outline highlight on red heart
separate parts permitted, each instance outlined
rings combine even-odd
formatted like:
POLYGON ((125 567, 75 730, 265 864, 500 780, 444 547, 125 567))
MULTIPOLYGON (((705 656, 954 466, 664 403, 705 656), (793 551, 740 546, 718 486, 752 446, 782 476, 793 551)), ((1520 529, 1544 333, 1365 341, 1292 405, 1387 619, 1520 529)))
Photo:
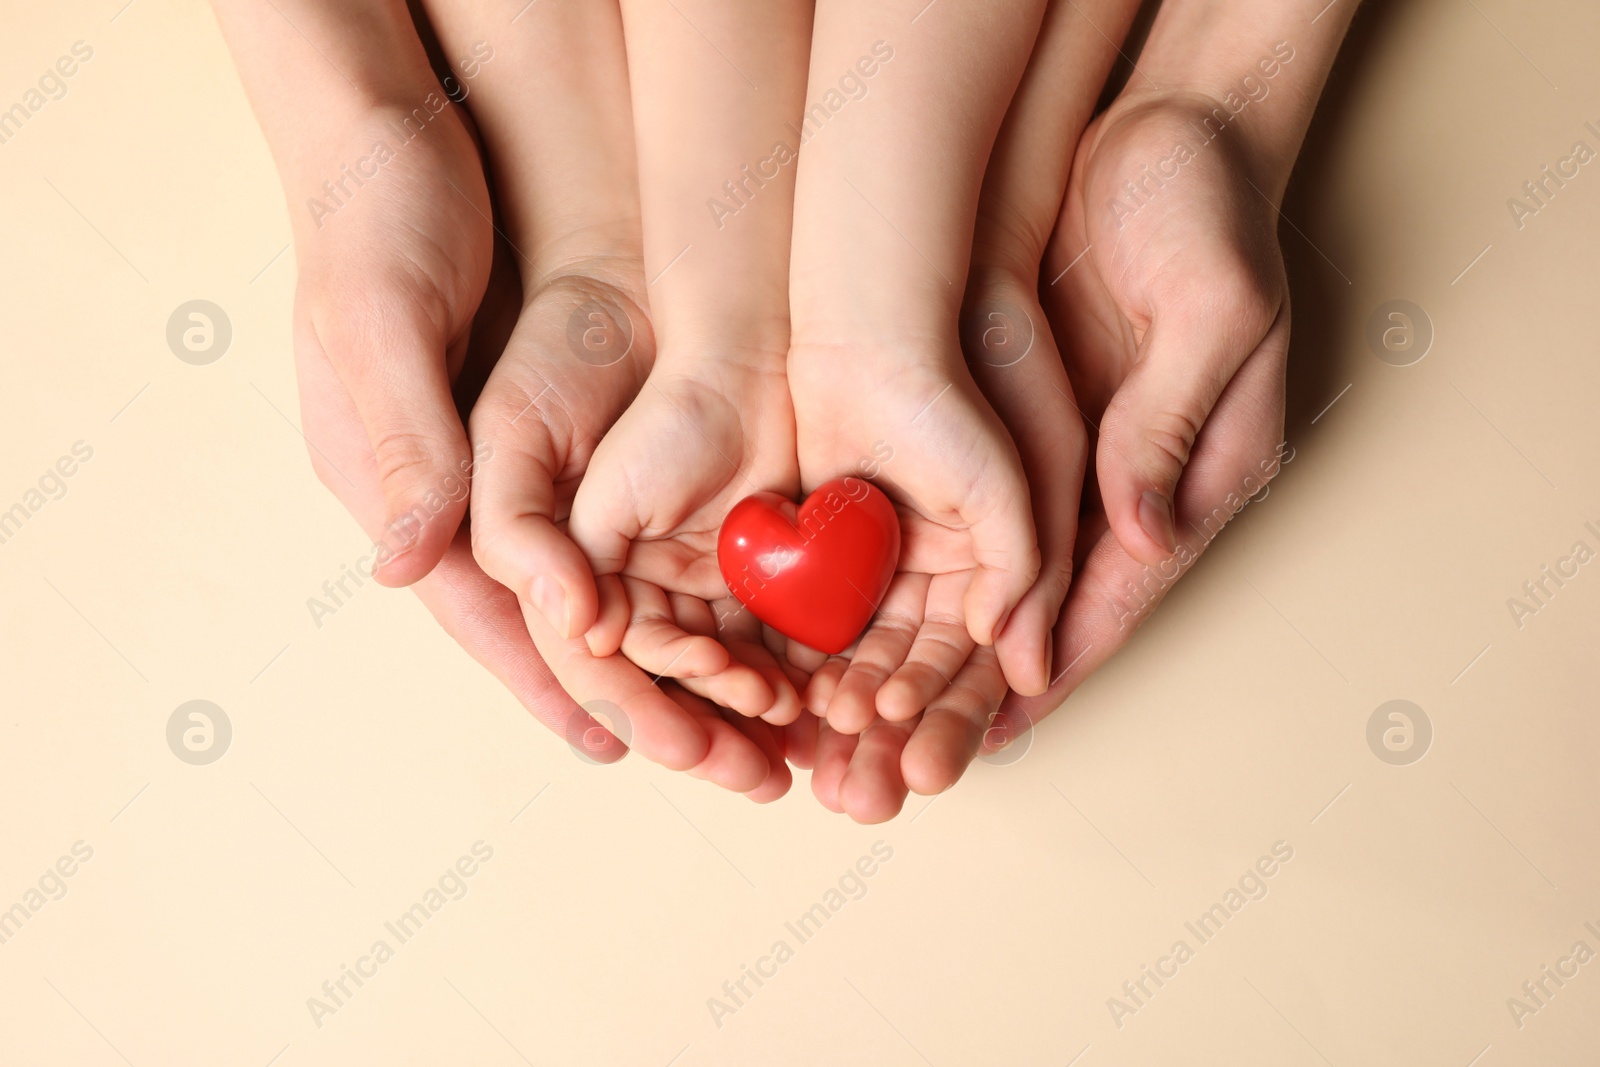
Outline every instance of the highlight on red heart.
POLYGON ((870 620, 889 587, 899 556, 901 537, 897 514, 887 497, 863 478, 848 476, 823 483, 798 506, 781 494, 759 491, 733 506, 718 533, 718 566, 732 594, 762 622, 802 645, 832 655, 848 649, 870 620))

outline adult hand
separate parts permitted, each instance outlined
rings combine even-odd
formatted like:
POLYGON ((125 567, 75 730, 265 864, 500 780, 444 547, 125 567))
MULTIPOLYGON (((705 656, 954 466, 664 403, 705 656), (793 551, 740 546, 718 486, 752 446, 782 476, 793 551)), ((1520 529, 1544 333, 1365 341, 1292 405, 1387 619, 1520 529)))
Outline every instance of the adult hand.
POLYGON ((484 176, 469 131, 432 72, 420 38, 405 10, 383 0, 363 0, 334 9, 306 0, 263 5, 245 0, 215 0, 215 11, 278 167, 291 213, 300 270, 295 302, 294 337, 303 430, 315 470, 373 540, 382 582, 409 582, 443 627, 553 731, 595 736, 590 755, 601 762, 620 758, 626 747, 588 729, 594 725, 562 691, 522 628, 515 598, 476 566, 459 522, 465 506, 469 458, 464 427, 450 398, 449 379, 467 353, 468 329, 489 281, 493 246, 484 176))
POLYGON ((1046 305, 1084 413, 1098 429, 1096 493, 1088 494, 1078 536, 1078 571, 1054 639, 1062 674, 1041 698, 1008 698, 985 746, 996 747, 1026 731, 1126 642, 1230 518, 1275 475, 1285 459, 1282 394, 1291 315, 1277 231, 1282 197, 1307 126, 1355 7, 1349 4, 1311 21, 1272 0, 1237 0, 1220 14, 1210 5, 1184 0, 1162 7, 1128 87, 1082 137, 1059 224, 1046 254, 1046 305))
MULTIPOLYGON (((447 97, 429 66, 419 34, 402 9, 376 0, 355 11, 287 0, 267 7, 238 0, 217 0, 216 11, 277 161, 291 207, 301 271, 296 298, 296 356, 304 431, 316 471, 375 540, 382 580, 394 584, 417 579, 414 589, 449 634, 502 681, 541 722, 603 763, 620 758, 628 748, 604 730, 567 695, 529 637, 517 597, 476 564, 461 520, 472 463, 448 383, 460 375, 463 403, 472 403, 507 331, 483 329, 488 346, 468 343, 475 312, 482 326, 517 310, 516 265, 499 260, 491 279, 492 222, 484 173, 466 116, 447 97), (379 459, 382 419, 416 417, 429 414, 428 431, 394 438, 429 454, 412 462, 379 459), (436 392, 418 401, 405 392, 407 380, 436 392), (395 486, 416 490, 395 506, 395 486)), ((767 773, 775 760, 762 755, 763 775, 786 788, 787 772, 767 773)), ((673 696, 691 715, 705 710, 690 695, 673 696)))

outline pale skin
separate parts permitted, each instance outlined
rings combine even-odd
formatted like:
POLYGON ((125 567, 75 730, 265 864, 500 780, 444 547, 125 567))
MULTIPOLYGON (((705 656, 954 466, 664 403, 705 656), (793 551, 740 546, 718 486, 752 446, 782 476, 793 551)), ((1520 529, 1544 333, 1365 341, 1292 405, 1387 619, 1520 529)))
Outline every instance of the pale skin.
MULTIPOLYGON (((1321 13, 1265 0, 1181 0, 1164 4, 1127 87, 1076 143, 1055 141, 1073 166, 1043 261, 1042 305, 1063 354, 1075 401, 1097 439, 1075 549, 1076 571, 1053 641, 1060 673, 1042 697, 1009 695, 981 743, 989 750, 1013 740, 1060 705, 1068 694, 1127 641, 1236 509, 1236 501, 1259 491, 1282 465, 1283 381, 1290 315, 1277 232, 1279 206, 1307 127, 1355 5, 1343 4, 1321 13), (1112 209, 1117 192, 1185 138, 1198 143, 1192 126, 1267 80, 1264 69, 1275 69, 1266 99, 1246 105, 1223 131, 1131 214, 1112 209), (1172 499, 1174 551, 1165 548, 1165 523, 1144 523, 1139 505, 1149 491, 1172 499), (1289 42, 1295 58, 1261 66, 1278 42, 1289 42)), ((1036 200, 1025 229, 1048 226, 1045 199, 1036 200)), ((949 747, 941 754, 958 773, 970 754, 949 747)), ((1029 469, 1036 486, 1046 472, 1029 469)))
POLYGON ((760 5, 623 0, 621 6, 634 111, 648 296, 657 339, 656 363, 639 394, 599 445, 573 501, 569 533, 606 591, 625 589, 634 612, 621 651, 651 672, 682 678, 685 685, 735 709, 782 725, 802 713, 795 682, 765 644, 739 634, 759 635, 758 625, 731 599, 717 566, 715 544, 724 516, 737 501, 761 489, 792 496, 798 485, 792 410, 783 371, 788 339, 787 299, 792 167, 767 179, 754 206, 726 225, 703 206, 741 168, 764 157, 801 108, 810 17, 809 0, 760 5), (709 633, 719 633, 727 650, 719 662, 709 633), (759 87, 742 74, 740 63, 760 75, 759 87), (690 599, 711 608, 684 615, 690 599))
MULTIPOLYGON (((1029 481, 1034 519, 1043 551, 1042 575, 1013 614, 1029 633, 1050 633, 1070 583, 1079 498, 1088 443, 1086 429, 1073 404, 1071 383, 1037 299, 1039 264, 1071 165, 1070 147, 1081 133, 1117 52, 1110 41, 1122 39, 1138 5, 1136 0, 1078 0, 1076 4, 1052 3, 1047 10, 1026 69, 1000 129, 983 179, 962 316, 962 341, 972 375, 1015 439, 1029 481)), ((831 713, 816 742, 811 788, 823 805, 864 822, 878 822, 897 814, 909 791, 932 795, 952 785, 987 740, 996 741, 991 725, 1006 693, 1005 680, 992 670, 964 672, 963 684, 917 719, 886 713, 857 737, 834 728, 831 713)), ((826 666, 812 683, 825 681, 826 666)))
MULTIPOLYGON (((720 715, 707 698, 752 714, 772 708, 774 692, 792 684, 780 671, 768 676, 731 661, 724 643, 707 636, 713 628, 708 605, 645 584, 602 575, 597 591, 586 560, 564 529, 574 496, 598 446, 660 360, 656 330, 647 312, 632 122, 619 11, 611 5, 552 5, 523 13, 519 33, 503 35, 506 63, 483 76, 474 104, 502 197, 508 239, 524 258, 524 312, 471 417, 472 440, 492 446, 507 461, 483 467, 473 486, 474 549, 485 570, 520 594, 523 617, 540 653, 570 694, 586 707, 614 705, 628 718, 634 746, 654 758, 764 801, 782 794, 789 782, 779 736, 764 723, 720 715), (585 582, 567 604, 551 610, 551 578, 585 582), (683 685, 657 684, 672 669, 683 685), (529 100, 545 102, 530 116, 529 100)), ((511 16, 507 5, 449 1, 429 10, 444 41, 465 43, 511 16)), ((723 636, 728 646, 760 660, 759 634, 748 627, 723 636)))
MULTIPOLYGON (((738 614, 714 565, 715 534, 732 503, 761 488, 794 496, 798 483, 785 363, 788 348, 789 232, 796 210, 792 194, 794 133, 800 129, 810 8, 806 2, 757 12, 730 4, 679 7, 656 0, 623 2, 639 152, 647 271, 654 280, 650 300, 659 346, 655 368, 638 398, 601 443, 573 501, 569 532, 599 577, 597 621, 587 632, 591 650, 601 654, 616 646, 598 637, 622 589, 634 608, 627 634, 648 630, 648 640, 623 638, 622 652, 654 673, 680 675, 688 688, 778 724, 795 721, 801 707, 769 645, 795 664, 816 665, 816 654, 768 635, 764 646, 724 638, 731 656, 719 673, 709 648, 701 657, 681 629, 683 597, 713 602, 720 622, 738 614), (771 705, 727 700, 740 671, 770 683, 771 705), (708 192, 724 204, 724 190, 740 210, 699 210, 708 192), (758 88, 740 66, 760 73, 758 88)), ((847 663, 854 663, 829 714, 863 729, 878 706, 903 719, 916 715, 957 680, 974 644, 962 619, 962 597, 980 572, 962 551, 966 530, 940 546, 941 531, 912 529, 908 560, 934 559, 921 573, 909 569, 887 600, 882 619, 847 663)), ((962 403, 951 401, 952 420, 941 411, 911 448, 925 456, 965 441, 962 403)), ((963 152, 972 160, 970 182, 975 192, 987 146, 981 132, 972 144, 934 139, 921 148, 926 153, 963 152)), ((981 459, 958 471, 928 471, 926 484, 959 485, 985 468, 981 459)), ((1008 438, 991 413, 978 412, 995 453, 1015 459, 1008 438)), ((585 597, 585 576, 574 567, 563 578, 569 605, 585 597)), ((852 267, 875 284, 886 264, 863 261, 852 267)), ((964 231, 960 198, 933 210, 958 212, 947 229, 964 231)), ((838 211, 837 198, 824 196, 809 209, 826 217, 838 211)), ((960 94, 948 87, 920 107, 958 101, 960 94)), ((892 109, 875 121, 892 129, 908 117, 892 109)), ((987 104, 993 124, 1003 110, 1004 87, 987 104)), ((929 85, 910 84, 901 99, 913 102, 929 85)), ((1020 61, 1029 39, 1018 33, 1013 44, 1020 61)), ((956 515, 965 502, 948 499, 941 507, 956 515)), ((914 509, 906 512, 913 526, 930 524, 914 509)), ((1040 619, 1037 644, 1042 652, 1048 621, 1040 619)), ((841 21, 833 34, 853 30, 841 21)), ((824 699, 814 686, 807 699, 824 699)))
MULTIPOLYGON (((458 104, 440 107, 419 135, 401 142, 393 128, 426 100, 444 96, 403 3, 371 0, 332 9, 304 0, 280 0, 274 5, 218 0, 218 16, 280 170, 294 225, 299 266, 295 335, 304 427, 316 472, 387 551, 377 577, 389 584, 415 582, 418 593, 451 634, 498 676, 544 724, 606 761, 625 752, 578 705, 599 699, 622 708, 630 721, 632 747, 647 757, 765 801, 783 793, 790 781, 779 737, 767 724, 723 716, 704 700, 675 687, 659 687, 622 656, 602 658, 540 626, 523 581, 515 594, 480 567, 460 525, 464 499, 396 530, 393 517, 413 513, 431 487, 456 485, 470 453, 449 385, 471 361, 474 315, 485 320, 494 238, 486 179, 466 116, 458 104), (368 156, 385 139, 397 149, 379 179, 356 190, 320 227, 303 207, 343 165, 368 156)), ((524 133, 490 117, 487 131, 512 160, 497 189, 518 249, 507 279, 521 273, 524 293, 498 291, 516 328, 512 351, 566 351, 567 312, 594 296, 622 315, 643 301, 631 128, 626 108, 610 110, 615 158, 595 162, 587 114, 542 108, 549 125, 524 133), (529 196, 506 195, 525 181, 529 196), (524 165, 536 153, 543 171, 524 165), (584 137, 561 137, 581 125, 584 137)), ((532 36, 548 54, 503 52, 471 84, 473 103, 488 116, 515 114, 538 85, 529 80, 589 39, 621 69, 620 21, 573 28, 574 39, 532 36), (497 113, 489 73, 503 71, 497 113)), ((569 465, 581 474, 582 461, 642 380, 651 352, 648 319, 637 313, 642 342, 637 358, 617 364, 612 389, 572 389, 586 404, 549 436, 545 452, 552 484, 569 465)), ((515 4, 435 11, 452 61, 471 53, 473 14, 490 21, 503 49, 527 48, 527 39, 504 34, 515 4)), ((496 463, 525 473, 538 463, 502 440, 503 451, 472 467, 475 494, 496 463)), ((517 381, 499 372, 481 402, 490 417, 517 381)))
MULTIPOLYGON (((788 179, 768 185, 719 230, 752 223, 767 240, 713 247, 746 294, 673 264, 686 213, 650 209, 652 192, 712 189, 772 148, 751 132, 793 103, 767 94, 727 129, 683 130, 682 104, 712 100, 714 73, 681 90, 673 78, 693 42, 673 43, 649 3, 545 14, 526 40, 501 28, 523 4, 435 3, 427 10, 452 61, 491 37, 505 63, 473 81, 471 102, 523 290, 511 342, 474 409, 472 442, 493 442, 492 461, 474 462, 450 389, 465 364, 471 378, 495 287, 488 186, 463 109, 447 106, 330 219, 297 208, 439 88, 401 5, 370 0, 331 12, 305 0, 215 3, 285 181, 301 269, 295 329, 304 425, 318 472, 382 545, 378 579, 416 588, 444 625, 554 729, 588 721, 573 700, 621 706, 645 755, 765 801, 788 789, 787 761, 814 767, 813 792, 861 822, 892 817, 908 793, 948 789, 976 753, 1016 737, 1130 638, 1172 582, 1149 583, 1147 567, 1180 572, 1204 549, 1240 492, 1257 492, 1279 467, 1288 313, 1275 211, 1354 3, 1311 15, 1268 0, 1168 0, 1117 102, 1084 130, 1111 51, 1132 17, 1128 0, 1030 6, 999 24, 820 5, 809 63, 811 101, 912 15, 925 55, 902 46, 872 79, 868 96, 829 118, 799 168, 792 263, 771 267, 786 224, 761 221, 788 179), (875 454, 872 425, 919 391, 938 402, 903 414, 930 436, 898 439, 876 482, 895 498, 908 531, 901 575, 851 657, 828 660, 776 638, 727 604, 703 543, 741 471, 790 485, 767 431, 781 406, 759 354, 786 350, 795 494, 875 454), (650 392, 649 377, 761 412, 760 417, 692 420, 734 435, 741 458, 659 503, 660 477, 595 508, 595 533, 569 538, 568 510, 607 429, 650 392), (649 127, 747 153, 726 173, 631 122, 633 103, 661 108, 649 127), (617 361, 575 358, 569 326, 600 323, 629 342, 617 361), (1144 176, 1209 117, 1222 130, 1158 185, 1144 176), (978 502, 936 505, 964 465, 983 473, 978 502), (475 561, 460 527, 462 471, 472 471, 475 561), (620 40, 626 23, 646 40, 627 69, 620 40), (900 123, 880 128, 865 108, 887 98, 900 123), (918 100, 897 99, 887 75, 903 71, 918 100), (931 160, 914 174, 893 169, 905 158, 931 160), (799 713, 800 691, 828 721, 799 713)), ((806 67, 774 32, 709 7, 689 13, 719 43, 761 56, 761 90, 806 67)), ((679 446, 660 417, 639 437, 657 449, 679 446)))
POLYGON ((932 702, 958 698, 978 679, 999 673, 1024 692, 1041 692, 1047 684, 1048 622, 1025 612, 1012 629, 1008 620, 1040 575, 1040 553, 1020 457, 1002 422, 967 369, 959 340, 959 316, 985 162, 1035 37, 1044 6, 1040 0, 1007 6, 1004 18, 982 6, 905 3, 867 5, 827 0, 817 4, 807 113, 816 127, 799 163, 791 294, 794 328, 789 360, 802 489, 857 467, 883 445, 894 453, 874 480, 898 505, 903 530, 902 573, 852 661, 827 664, 814 678, 806 702, 838 732, 859 733, 880 715, 902 722, 927 709, 931 725, 948 722, 932 702), (838 109, 828 106, 843 77, 861 72, 864 57, 877 62, 865 98, 838 109))

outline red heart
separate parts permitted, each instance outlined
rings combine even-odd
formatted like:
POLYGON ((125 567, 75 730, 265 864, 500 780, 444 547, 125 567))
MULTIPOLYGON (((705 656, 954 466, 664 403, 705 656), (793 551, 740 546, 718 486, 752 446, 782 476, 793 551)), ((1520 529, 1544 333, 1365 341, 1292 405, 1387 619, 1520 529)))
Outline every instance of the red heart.
POLYGON ((878 607, 893 575, 900 551, 900 528, 895 510, 885 494, 859 477, 844 477, 820 485, 799 507, 779 494, 764 491, 743 499, 729 511, 718 536, 719 568, 732 594, 761 621, 806 646, 830 654, 842 652, 857 638, 878 607))

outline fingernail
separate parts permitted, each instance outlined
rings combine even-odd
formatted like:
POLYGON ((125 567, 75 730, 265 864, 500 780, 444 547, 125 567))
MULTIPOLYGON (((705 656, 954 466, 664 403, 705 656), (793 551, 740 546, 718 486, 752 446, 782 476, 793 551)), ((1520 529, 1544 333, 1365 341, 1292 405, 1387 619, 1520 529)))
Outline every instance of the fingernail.
POLYGON ((1176 540, 1171 503, 1165 496, 1151 489, 1142 494, 1139 505, 1139 516, 1140 524, 1148 535, 1169 552, 1176 551, 1176 540))
POLYGON ((550 626, 564 639, 570 639, 568 613, 565 594, 560 585, 553 579, 547 576, 541 575, 534 579, 530 590, 531 600, 550 626))

